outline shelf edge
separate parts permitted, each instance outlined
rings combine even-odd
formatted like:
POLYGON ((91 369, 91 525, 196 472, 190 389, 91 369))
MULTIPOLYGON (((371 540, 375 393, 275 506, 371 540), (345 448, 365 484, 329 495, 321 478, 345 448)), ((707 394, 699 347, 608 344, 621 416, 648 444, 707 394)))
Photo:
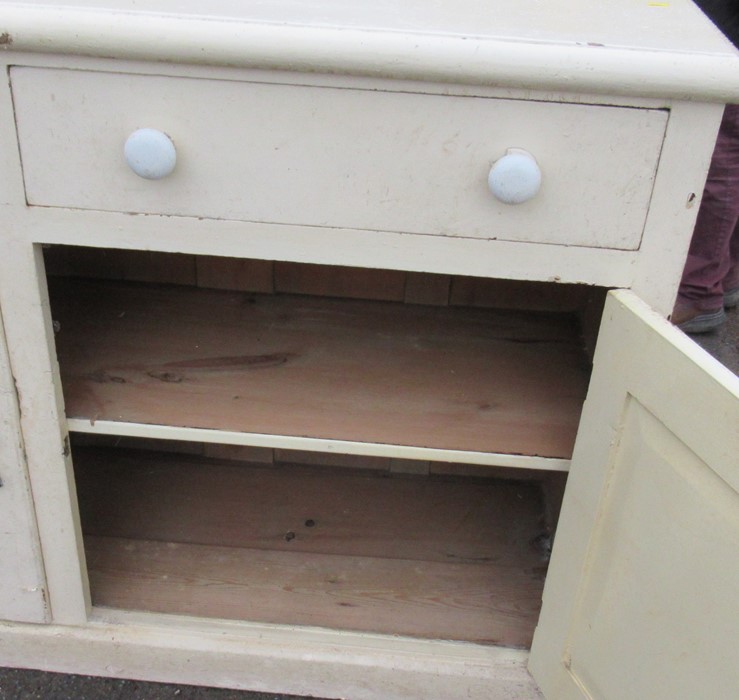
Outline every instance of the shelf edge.
POLYGON ((491 466, 568 472, 570 464, 570 459, 420 447, 293 436, 263 434, 161 425, 133 423, 99 420, 92 423, 87 418, 68 418, 67 425, 70 432, 158 439, 285 449, 340 454, 409 459, 491 466))

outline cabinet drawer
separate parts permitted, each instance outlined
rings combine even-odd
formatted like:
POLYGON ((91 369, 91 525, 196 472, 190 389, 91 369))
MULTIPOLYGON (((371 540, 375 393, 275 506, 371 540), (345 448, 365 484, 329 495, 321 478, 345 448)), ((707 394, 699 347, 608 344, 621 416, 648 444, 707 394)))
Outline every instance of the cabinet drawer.
POLYGON ((31 205, 171 215, 336 228, 385 231, 622 249, 639 248, 667 118, 666 111, 357 89, 15 67, 11 73, 27 199, 31 205), (491 165, 511 147, 524 148, 535 156, 543 174, 542 188, 532 200, 518 205, 502 204, 488 191, 487 178, 491 165), (166 132, 177 148, 177 168, 162 180, 146 180, 132 173, 123 158, 123 145, 130 133, 145 126, 166 132))

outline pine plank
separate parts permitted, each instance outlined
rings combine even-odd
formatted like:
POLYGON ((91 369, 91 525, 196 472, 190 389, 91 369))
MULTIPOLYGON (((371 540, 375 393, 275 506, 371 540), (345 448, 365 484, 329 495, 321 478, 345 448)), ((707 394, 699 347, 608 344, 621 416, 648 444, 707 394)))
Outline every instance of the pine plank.
POLYGON ((44 249, 44 263, 47 274, 54 276, 68 276, 98 279, 113 279, 167 284, 194 285, 196 281, 196 260, 194 255, 165 253, 141 250, 112 250, 74 246, 52 246, 44 249))
POLYGON ((43 247, 43 260, 46 274, 50 276, 76 276, 92 278, 113 279, 123 279, 124 275, 123 259, 119 256, 119 251, 78 246, 55 245, 43 247))
POLYGON ((250 446, 209 443, 203 444, 203 455, 210 458, 229 460, 246 461, 270 464, 274 461, 274 452, 271 448, 266 448, 250 446))
POLYGON ((196 262, 197 270, 197 283, 199 287, 266 293, 272 293, 274 288, 273 273, 274 262, 270 261, 209 256, 197 256, 196 262))
POLYGON ((531 314, 473 309, 453 309, 375 302, 286 296, 257 296, 234 292, 93 281, 51 280, 52 311, 61 328, 56 338, 68 417, 321 438, 448 449, 570 458, 590 370, 570 319, 558 314, 531 314))
POLYGON ((495 480, 459 480, 363 475, 344 470, 225 464, 183 455, 79 448, 74 457, 93 604, 105 607, 385 633, 528 647, 536 624, 546 565, 531 543, 540 528, 541 494, 536 484, 495 480))
POLYGON ((116 252, 116 257, 120 262, 123 280, 182 285, 196 285, 196 260, 194 255, 160 253, 155 251, 121 250, 116 252))
POLYGON ((584 285, 566 284, 553 284, 549 282, 539 282, 499 279, 464 277, 452 277, 449 305, 457 305, 503 309, 573 312, 583 309, 589 301, 590 288, 584 285))
POLYGON ((329 466, 343 468, 364 470, 389 471, 391 458, 360 455, 337 454, 320 452, 312 452, 300 450, 274 449, 274 461, 280 463, 287 463, 320 466, 329 466))
POLYGON ((527 570, 540 564, 530 543, 541 531, 540 523, 545 511, 539 484, 523 481, 396 477, 339 469, 315 468, 292 465, 273 467, 258 464, 211 462, 187 455, 129 450, 81 448, 73 451, 83 531, 93 535, 235 547, 461 563, 491 561, 527 570))
POLYGON ((520 572, 493 565, 474 566, 293 553, 119 539, 88 537, 85 542, 94 606, 294 625, 303 625, 439 639, 460 640, 514 647, 530 647, 540 603, 541 585, 520 572))
POLYGON ((319 265, 285 262, 276 262, 274 271, 275 275, 275 290, 279 292, 360 299, 367 299, 391 301, 403 301, 406 273, 402 271, 338 266, 319 265))

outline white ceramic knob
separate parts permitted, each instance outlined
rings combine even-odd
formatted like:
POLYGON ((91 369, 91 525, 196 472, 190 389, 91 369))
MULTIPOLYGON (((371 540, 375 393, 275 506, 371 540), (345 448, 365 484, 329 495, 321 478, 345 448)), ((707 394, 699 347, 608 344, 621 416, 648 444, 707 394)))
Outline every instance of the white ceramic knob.
POLYGON ((533 198, 538 192, 541 185, 542 175, 536 160, 530 153, 522 149, 509 148, 505 155, 494 163, 488 176, 488 186, 493 195, 500 201, 507 204, 520 204, 533 198))
POLYGON ((176 164, 176 150, 173 142, 166 134, 158 130, 150 128, 142 128, 133 132, 128 138, 124 146, 124 156, 130 168, 140 177, 148 179, 161 179, 172 173, 176 164))

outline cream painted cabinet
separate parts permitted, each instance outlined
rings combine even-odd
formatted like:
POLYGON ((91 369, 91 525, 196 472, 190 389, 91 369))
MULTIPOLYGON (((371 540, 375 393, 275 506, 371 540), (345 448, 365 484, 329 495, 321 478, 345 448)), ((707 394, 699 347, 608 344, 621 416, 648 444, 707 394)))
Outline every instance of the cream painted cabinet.
POLYGON ((494 13, 475 0, 447 3, 296 2, 181 4, 176 14, 160 2, 0 2, 0 40, 8 79, 0 89, 0 289, 5 345, 0 346, 1 431, 0 476, 0 664, 356 700, 398 698, 725 698, 739 693, 735 654, 738 523, 739 381, 664 320, 671 309, 724 103, 739 97, 739 56, 690 2, 654 3, 505 3, 494 13))

